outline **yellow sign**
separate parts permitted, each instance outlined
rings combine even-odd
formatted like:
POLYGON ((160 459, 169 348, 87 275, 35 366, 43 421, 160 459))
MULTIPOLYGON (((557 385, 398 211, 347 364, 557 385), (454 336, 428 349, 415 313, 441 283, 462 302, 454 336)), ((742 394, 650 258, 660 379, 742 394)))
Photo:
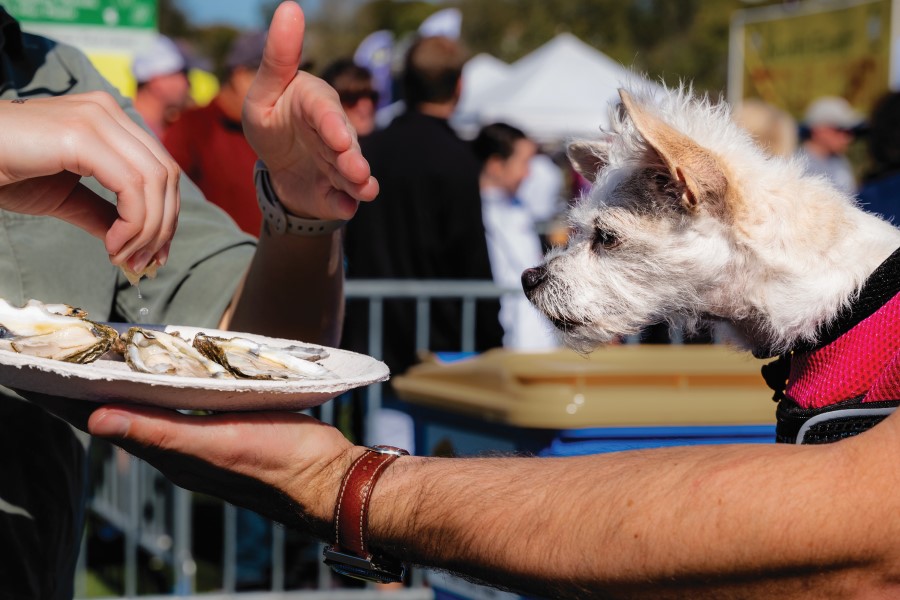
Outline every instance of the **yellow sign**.
MULTIPOLYGON (((131 72, 132 54, 124 52, 100 51, 89 51, 86 53, 97 70, 124 95, 133 98, 136 90, 136 82, 131 72)), ((191 85, 191 96, 196 105, 203 106, 209 103, 219 90, 219 84, 217 78, 211 73, 193 67, 187 74, 191 85)))
MULTIPOLYGON (((99 72, 125 96, 134 97, 136 83, 130 69, 136 53, 147 48, 157 34, 158 0, 0 0, 22 24, 24 30, 75 46, 85 52, 99 72)), ((197 69, 191 69, 188 74, 191 84, 191 95, 196 105, 206 105, 216 94, 220 85, 213 74, 197 69)))
POLYGON ((841 96, 847 99, 862 113, 868 114, 873 104, 889 87, 891 48, 891 0, 871 0, 837 3, 813 2, 743 11, 743 38, 741 49, 743 54, 742 91, 740 97, 758 97, 787 110, 796 117, 801 118, 806 107, 815 98, 826 95, 841 96))

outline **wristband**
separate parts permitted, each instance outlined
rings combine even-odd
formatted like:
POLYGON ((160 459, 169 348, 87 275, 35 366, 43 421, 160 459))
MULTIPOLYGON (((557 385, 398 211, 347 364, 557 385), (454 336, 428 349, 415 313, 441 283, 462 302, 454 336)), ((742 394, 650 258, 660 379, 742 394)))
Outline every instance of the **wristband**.
POLYGON ((316 236, 328 234, 342 227, 347 222, 343 220, 326 220, 301 218, 288 213, 273 189, 267 168, 261 160, 257 160, 254 170, 254 178, 258 202, 265 222, 274 233, 298 236, 316 236))
POLYGON ((405 450, 389 446, 375 446, 370 448, 350 466, 342 481, 334 513, 334 525, 335 539, 334 544, 325 548, 323 561, 338 573, 366 581, 381 583, 401 582, 405 573, 405 567, 401 562, 389 557, 376 556, 369 551, 367 542, 369 501, 376 483, 388 465, 401 456, 410 454, 405 450))

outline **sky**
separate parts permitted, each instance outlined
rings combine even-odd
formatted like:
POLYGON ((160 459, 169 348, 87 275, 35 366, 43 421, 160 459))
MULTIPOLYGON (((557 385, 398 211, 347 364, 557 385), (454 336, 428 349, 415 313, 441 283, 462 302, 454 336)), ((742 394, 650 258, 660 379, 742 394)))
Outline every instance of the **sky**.
MULTIPOLYGON (((221 24, 228 24, 241 29, 258 29, 264 26, 261 17, 260 5, 263 4, 263 0, 177 0, 178 4, 191 21, 198 25, 221 24)), ((321 0, 301 0, 300 4, 308 14, 317 9, 321 0)))

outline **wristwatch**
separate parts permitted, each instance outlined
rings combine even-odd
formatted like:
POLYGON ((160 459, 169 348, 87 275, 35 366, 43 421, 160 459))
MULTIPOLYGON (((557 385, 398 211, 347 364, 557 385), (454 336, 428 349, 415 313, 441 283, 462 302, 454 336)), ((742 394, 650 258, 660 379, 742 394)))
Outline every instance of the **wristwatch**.
POLYGON ((367 544, 369 503, 375 484, 388 465, 401 456, 410 455, 406 450, 390 446, 378 445, 367 448, 366 452, 352 464, 343 478, 334 512, 334 544, 324 548, 324 562, 337 573, 358 579, 379 583, 401 582, 405 574, 405 567, 402 562, 390 557, 376 555, 370 552, 367 544))
POLYGON ((330 233, 344 226, 346 220, 326 220, 301 218, 288 213, 274 191, 267 167, 260 159, 256 161, 254 171, 254 180, 256 188, 258 202, 265 222, 275 234, 288 234, 296 236, 317 236, 330 233))

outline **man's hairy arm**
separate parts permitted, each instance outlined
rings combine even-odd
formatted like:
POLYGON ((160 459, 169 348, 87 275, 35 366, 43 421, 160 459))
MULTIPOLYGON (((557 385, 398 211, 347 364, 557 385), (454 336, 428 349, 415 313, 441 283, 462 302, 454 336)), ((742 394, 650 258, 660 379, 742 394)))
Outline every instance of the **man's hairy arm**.
POLYGON ((316 237, 272 236, 264 228, 254 258, 241 286, 221 324, 224 328, 278 337, 295 339, 335 346, 339 343, 343 314, 343 258, 340 231, 316 237))
MULTIPOLYGON (((374 490, 369 517, 370 546, 409 562, 445 569, 498 586, 549 597, 648 598, 897 598, 900 573, 896 491, 900 477, 893 456, 900 445, 900 415, 893 415, 869 432, 829 446, 747 445, 678 447, 569 458, 480 458, 462 459, 401 457, 387 469, 374 490)), ((87 425, 91 433, 109 439, 156 466, 183 487, 220 496, 326 538, 330 537, 334 507, 343 474, 364 449, 350 444, 337 430, 303 415, 284 413, 221 414, 197 417, 143 406, 97 408, 87 425)))
POLYGON ((399 459, 376 487, 370 518, 374 543, 390 553, 515 590, 554 597, 741 598, 875 597, 897 584, 897 504, 898 472, 886 449, 900 444, 896 423, 888 422, 862 437, 830 446, 711 446, 672 448, 572 458, 399 459))

